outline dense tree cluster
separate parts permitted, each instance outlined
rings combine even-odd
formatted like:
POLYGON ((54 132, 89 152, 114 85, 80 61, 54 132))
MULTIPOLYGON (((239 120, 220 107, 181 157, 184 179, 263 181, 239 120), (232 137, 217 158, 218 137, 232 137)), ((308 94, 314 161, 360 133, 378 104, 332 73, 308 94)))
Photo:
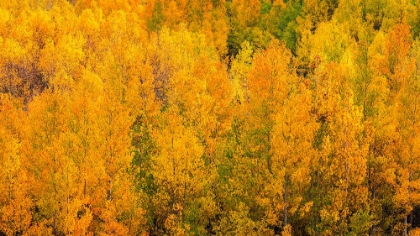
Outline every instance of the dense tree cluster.
POLYGON ((420 235, 420 218, 420 38, 420 0, 162 0, 3 0, 0 6, 0 235, 420 235))

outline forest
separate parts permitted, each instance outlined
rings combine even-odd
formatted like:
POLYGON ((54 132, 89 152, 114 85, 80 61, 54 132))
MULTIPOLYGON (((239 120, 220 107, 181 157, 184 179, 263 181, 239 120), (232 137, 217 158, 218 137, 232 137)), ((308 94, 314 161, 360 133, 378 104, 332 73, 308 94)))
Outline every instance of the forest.
POLYGON ((174 235, 317 235, 420 235, 420 0, 4 0, 0 0, 0 236, 37 235, 137 235, 141 236, 174 235))

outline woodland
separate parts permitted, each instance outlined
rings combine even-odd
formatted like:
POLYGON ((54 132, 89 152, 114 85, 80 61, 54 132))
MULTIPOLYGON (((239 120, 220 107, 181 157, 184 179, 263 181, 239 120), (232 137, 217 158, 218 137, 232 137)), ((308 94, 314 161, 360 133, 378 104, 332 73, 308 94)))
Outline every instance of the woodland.
POLYGON ((67 0, 0 0, 0 235, 228 235, 412 235, 420 234, 420 0, 67 0))

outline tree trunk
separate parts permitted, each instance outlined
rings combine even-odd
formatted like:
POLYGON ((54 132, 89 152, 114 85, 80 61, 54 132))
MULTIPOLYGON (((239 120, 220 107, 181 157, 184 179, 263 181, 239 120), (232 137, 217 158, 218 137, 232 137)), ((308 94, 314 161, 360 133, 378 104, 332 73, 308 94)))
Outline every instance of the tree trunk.
POLYGON ((413 229, 412 228, 414 215, 413 214, 413 212, 414 211, 413 209, 410 213, 410 225, 409 230, 413 229))
POLYGON ((288 198, 287 193, 287 185, 288 179, 286 174, 285 178, 284 191, 283 195, 284 201, 284 225, 285 227, 288 223, 288 209, 287 196, 288 198))

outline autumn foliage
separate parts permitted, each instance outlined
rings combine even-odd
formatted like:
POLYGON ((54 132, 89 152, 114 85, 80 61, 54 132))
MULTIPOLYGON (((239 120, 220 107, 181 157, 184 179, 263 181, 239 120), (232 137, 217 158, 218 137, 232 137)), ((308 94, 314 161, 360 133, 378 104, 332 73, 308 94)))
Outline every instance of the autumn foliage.
POLYGON ((420 235, 420 1, 345 0, 202 0, 115 0, 3 0, 0 6, 0 235, 420 235))

